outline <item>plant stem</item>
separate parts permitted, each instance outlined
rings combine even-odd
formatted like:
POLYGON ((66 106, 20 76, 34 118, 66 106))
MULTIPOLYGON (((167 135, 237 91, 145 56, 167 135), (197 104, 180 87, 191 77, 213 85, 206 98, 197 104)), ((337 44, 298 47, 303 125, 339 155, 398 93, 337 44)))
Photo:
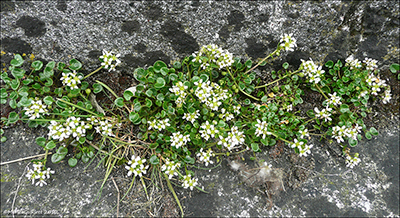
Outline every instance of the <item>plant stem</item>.
POLYGON ((41 154, 28 157, 22 158, 21 158, 14 160, 6 162, 4 162, 0 163, 0 165, 3 165, 17 162, 26 160, 31 159, 38 157, 47 156, 48 154, 52 154, 50 151, 49 153, 47 149, 45 154, 41 154))
POLYGON ((172 193, 181 211, 181 217, 185 216, 184 215, 183 209, 177 196, 172 186, 168 177, 164 172, 163 174, 167 182, 168 187, 172 193))
POLYGON ((251 98, 257 101, 260 101, 260 99, 256 98, 249 94, 243 91, 236 82, 234 78, 229 69, 227 69, 228 72, 235 84, 242 93, 251 98))
POLYGON ((267 84, 255 87, 255 89, 260 88, 266 87, 275 83, 287 77, 299 72, 301 70, 297 70, 293 72, 284 76, 281 78, 267 84))
POLYGON ((257 67, 267 59, 270 57, 272 58, 274 54, 275 54, 279 51, 278 50, 277 48, 274 52, 269 55, 259 62, 253 67, 245 72, 244 75, 253 70, 257 67))
POLYGON ((97 72, 104 67, 102 66, 100 67, 94 71, 85 76, 84 79, 85 79, 97 72))

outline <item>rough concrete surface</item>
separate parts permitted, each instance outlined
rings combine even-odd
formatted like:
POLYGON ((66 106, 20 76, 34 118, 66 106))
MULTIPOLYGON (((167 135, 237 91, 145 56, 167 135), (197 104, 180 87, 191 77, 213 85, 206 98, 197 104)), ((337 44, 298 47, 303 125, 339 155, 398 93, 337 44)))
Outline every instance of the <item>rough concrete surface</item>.
MULTIPOLYGON (((399 23, 400 13, 398 1, 181 1, 86 1, 1 1, 1 51, 6 52, 1 57, 2 68, 7 66, 14 53, 34 54, 39 60, 68 62, 72 57, 80 60, 84 66, 83 72, 90 72, 99 66, 98 57, 103 49, 116 51, 121 54, 123 63, 116 73, 101 72, 95 75, 94 79, 128 77, 135 68, 150 65, 161 58, 167 64, 191 54, 203 45, 214 43, 242 58, 256 60, 274 51, 282 33, 293 33, 299 47, 293 52, 285 53, 276 61, 259 70, 260 76, 279 67, 287 60, 295 69, 301 64, 300 59, 312 59, 320 63, 345 59, 352 53, 359 59, 369 57, 378 60, 382 78, 392 87, 393 100, 385 106, 380 102, 372 102, 371 107, 376 113, 368 117, 367 125, 376 127, 381 134, 370 140, 363 139, 351 152, 359 152, 362 162, 353 169, 346 168, 337 145, 315 138, 312 155, 306 158, 299 158, 288 148, 267 148, 257 155, 257 159, 264 159, 282 172, 280 178, 284 186, 270 197, 265 194, 265 186, 250 184, 240 176, 240 172, 231 169, 232 163, 239 163, 243 167, 257 167, 255 162, 249 160, 248 154, 223 160, 221 165, 210 171, 193 168, 201 186, 210 193, 186 190, 176 187, 176 191, 187 216, 380 216, 399 217, 399 82, 396 75, 389 73, 388 68, 391 63, 399 61, 399 23)), ((32 186, 23 174, 29 160, 1 166, 1 216, 151 216, 179 216, 179 209, 166 188, 162 191, 149 185, 150 199, 146 197, 140 183, 136 182, 128 196, 117 206, 118 193, 112 178, 119 188, 121 195, 128 189, 130 181, 122 167, 118 167, 105 184, 100 200, 95 200, 106 171, 99 161, 97 157, 87 168, 81 161, 75 168, 70 168, 66 162, 48 165, 57 172, 46 187, 32 186)), ((8 161, 43 153, 33 139, 46 133, 46 129, 30 129, 24 124, 4 129, 7 141, 1 144, 1 162, 8 161)), ((125 81, 127 87, 135 81, 125 81)))

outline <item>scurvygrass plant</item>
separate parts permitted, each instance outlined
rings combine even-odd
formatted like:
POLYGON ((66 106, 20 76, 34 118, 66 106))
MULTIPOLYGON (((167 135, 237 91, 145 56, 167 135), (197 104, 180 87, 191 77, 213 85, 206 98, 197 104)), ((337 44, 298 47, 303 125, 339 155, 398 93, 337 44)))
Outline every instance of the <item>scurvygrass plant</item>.
MULTIPOLYGON (((264 81, 256 76, 254 69, 267 63, 267 59, 279 56, 281 52, 292 52, 297 46, 292 34, 284 34, 276 50, 253 66, 251 59, 243 62, 228 51, 214 45, 203 46, 199 51, 170 66, 161 61, 156 61, 152 67, 135 69, 134 77, 139 84, 124 91, 123 96, 119 96, 109 87, 100 81, 90 84, 85 79, 102 69, 114 71, 121 62, 118 54, 106 51, 99 57, 100 67, 85 76, 79 71, 83 65, 73 58, 69 64, 50 62, 44 67, 42 61, 35 61, 30 64, 30 74, 23 69, 24 59, 18 53, 10 63, 10 74, 2 72, 1 104, 7 104, 15 110, 9 113, 8 118, 2 117, 3 125, 9 125, 20 120, 33 128, 41 126, 48 129, 47 136, 37 138, 36 143, 44 149, 46 154, 43 160, 34 160, 34 171, 30 170, 27 175, 31 180, 40 179, 37 185, 42 186, 53 171, 45 167, 49 152, 52 151, 51 162, 57 163, 64 159, 68 152, 73 153, 67 164, 74 167, 79 159, 87 164, 97 151, 107 167, 105 182, 115 164, 125 165, 127 176, 139 177, 144 185, 143 177, 156 170, 162 174, 179 205, 179 201, 172 187, 171 182, 186 189, 196 188, 202 191, 194 172, 189 169, 197 160, 206 166, 221 162, 221 158, 250 150, 256 153, 281 141, 301 156, 309 156, 314 146, 309 142, 311 135, 317 135, 341 146, 347 167, 352 168, 360 162, 359 153, 351 155, 349 147, 355 147, 364 135, 368 140, 379 133, 374 127, 367 128, 362 119, 367 116, 369 100, 380 100, 385 104, 391 100, 390 86, 380 78, 376 60, 365 58, 364 62, 349 56, 344 63, 329 61, 322 65, 310 60, 303 60, 299 68, 293 71, 289 69, 289 64, 285 62, 280 70, 270 72, 273 81, 264 81), (303 102, 304 88, 320 93, 325 100, 312 110, 299 111, 303 102), (110 106, 97 104, 95 93, 107 92, 114 103, 110 106), (140 131, 136 136, 126 129, 133 126, 140 131)), ((389 69, 395 74, 399 69, 399 64, 392 64, 389 69)))

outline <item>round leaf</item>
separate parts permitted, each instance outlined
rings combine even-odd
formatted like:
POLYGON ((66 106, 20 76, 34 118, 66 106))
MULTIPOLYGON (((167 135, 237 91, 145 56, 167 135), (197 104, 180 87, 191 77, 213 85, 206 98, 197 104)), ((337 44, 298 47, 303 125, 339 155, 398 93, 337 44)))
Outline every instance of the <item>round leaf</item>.
POLYGON ((75 167, 77 164, 77 159, 75 158, 70 158, 68 161, 69 166, 71 167, 75 167))
POLYGON ((15 112, 13 111, 9 113, 8 120, 9 123, 14 123, 18 121, 19 119, 19 115, 15 112))
POLYGON ((150 159, 150 163, 153 165, 158 165, 159 164, 159 160, 157 156, 156 155, 152 155, 150 159))
POLYGON ((74 59, 72 59, 72 61, 71 59, 69 63, 70 63, 69 69, 70 68, 71 70, 75 70, 75 71, 80 69, 82 66, 82 65, 78 60, 74 59))
POLYGON ((161 61, 156 61, 153 66, 154 67, 154 71, 157 73, 159 73, 161 69, 161 68, 166 67, 168 66, 163 62, 161 61))
POLYGON ((65 155, 61 155, 57 153, 54 153, 51 158, 52 163, 58 163, 62 160, 64 159, 65 155))
POLYGON ((167 67, 162 67, 160 70, 161 74, 165 76, 166 75, 168 74, 169 70, 167 67))
POLYGON ((53 142, 52 140, 48 142, 45 147, 46 149, 50 150, 56 147, 56 143, 55 145, 54 140, 53 142))
POLYGON ((124 105, 124 99, 122 97, 118 97, 114 102, 116 106, 121 107, 125 106, 124 105))
POLYGON ((370 128, 370 133, 375 136, 377 136, 379 134, 377 130, 373 127, 370 128))
POLYGON ((129 114, 129 120, 133 123, 135 123, 139 121, 140 119, 140 117, 138 113, 132 112, 129 114))
POLYGON ((93 84, 93 89, 94 87, 93 92, 96 94, 102 91, 103 89, 102 85, 98 84, 100 83, 97 83, 93 84))
POLYGON ((165 86, 165 80, 163 78, 159 77, 158 79, 157 77, 157 81, 154 86, 156 88, 161 88, 165 86))
POLYGON ((42 137, 39 137, 35 139, 36 143, 37 144, 42 147, 44 148, 46 144, 46 140, 47 142, 46 138, 42 137))
POLYGON ((24 77, 25 71, 25 70, 18 68, 14 68, 11 72, 12 74, 15 78, 20 79, 24 77))
POLYGON ((259 151, 260 149, 259 150, 259 145, 256 143, 252 143, 251 146, 252 150, 255 152, 259 151))
POLYGON ((13 66, 18 67, 22 65, 24 61, 21 55, 19 54, 17 54, 13 57, 15 58, 11 60, 10 64, 13 66))

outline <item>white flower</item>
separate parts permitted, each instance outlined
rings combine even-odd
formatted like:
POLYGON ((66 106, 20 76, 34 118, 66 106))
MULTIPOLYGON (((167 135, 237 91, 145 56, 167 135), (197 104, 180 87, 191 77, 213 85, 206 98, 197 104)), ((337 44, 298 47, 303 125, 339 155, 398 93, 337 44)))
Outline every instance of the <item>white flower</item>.
POLYGON ((40 117, 40 115, 46 115, 48 114, 47 105, 42 103, 42 100, 38 100, 40 99, 36 97, 33 101, 33 99, 28 99, 31 101, 31 105, 28 107, 24 107, 25 113, 29 118, 31 121, 40 117))
POLYGON ((297 48, 296 39, 292 38, 292 33, 288 35, 288 34, 285 33, 281 38, 280 42, 280 44, 281 42, 280 47, 286 51, 293 51, 296 46, 297 48))
POLYGON ((27 178, 31 180, 32 180, 32 186, 34 183, 37 187, 38 186, 42 187, 43 185, 47 185, 46 180, 45 182, 46 177, 48 179, 50 178, 50 174, 54 174, 55 172, 49 168, 48 168, 45 170, 41 169, 45 166, 41 163, 43 162, 38 162, 40 163, 33 164, 33 170, 32 170, 28 168, 28 172, 26 175, 27 178), (35 184, 35 180, 39 180, 39 181, 35 184))
POLYGON ((185 135, 185 136, 179 132, 174 132, 176 133, 171 133, 173 134, 171 138, 171 146, 173 146, 177 148, 177 149, 184 145, 186 145, 187 142, 190 141, 189 135, 185 135))
POLYGON ((270 133, 267 129, 268 123, 266 121, 262 121, 262 123, 258 118, 257 120, 257 124, 255 125, 257 128, 255 133, 257 137, 261 135, 262 133, 262 138, 265 139, 266 135, 271 135, 271 131, 270 133))
POLYGON ((81 83, 82 76, 77 76, 77 75, 76 71, 74 71, 70 73, 62 73, 62 77, 59 79, 61 80, 63 85, 66 86, 70 87, 72 89, 79 89, 79 87, 77 85, 81 83))
POLYGON ((288 145, 290 146, 288 147, 295 148, 297 147, 299 150, 304 143, 303 141, 299 141, 296 139, 294 139, 294 143, 288 145))
POLYGON ((300 158, 302 156, 306 156, 311 153, 310 149, 314 146, 312 145, 304 145, 304 148, 302 147, 299 148, 299 154, 300 158))
POLYGON ((305 130, 301 130, 299 131, 300 135, 300 138, 303 139, 305 137, 309 137, 308 129, 303 129, 305 130))
POLYGON ((136 176, 137 176, 141 177, 143 173, 145 175, 149 166, 147 164, 145 167, 144 163, 146 162, 146 159, 143 158, 143 159, 138 156, 133 155, 132 158, 132 160, 128 162, 128 166, 125 166, 125 167, 128 171, 127 177, 128 175, 128 177, 132 175, 132 172, 136 178, 136 176))
POLYGON ((390 89, 386 89, 388 90, 385 90, 385 97, 383 99, 383 103, 386 104, 390 101, 392 97, 391 98, 391 93, 390 89))
POLYGON ((213 161, 210 160, 211 156, 214 156, 213 152, 210 147, 207 152, 204 151, 203 153, 203 148, 201 148, 199 152, 200 153, 197 153, 198 158, 199 156, 199 161, 205 163, 205 166, 208 166, 208 164, 213 164, 213 161))
POLYGON ((359 154, 357 153, 353 156, 355 157, 352 157, 349 155, 346 156, 346 167, 348 167, 352 168, 358 164, 360 161, 361 163, 360 157, 359 159, 359 154))
POLYGON ((105 67, 104 68, 109 70, 109 72, 111 71, 115 71, 116 66, 117 66, 122 62, 117 58, 121 55, 119 54, 114 55, 112 51, 110 52, 106 52, 108 51, 103 50, 103 55, 100 56, 101 61, 102 61, 101 65, 105 67))
POLYGON ((377 69, 377 60, 376 60, 369 58, 365 58, 365 60, 363 61, 366 65, 366 69, 369 70, 373 71, 373 70, 377 69))
POLYGON ((346 62, 345 66, 350 66, 350 68, 351 70, 361 68, 361 66, 362 66, 360 61, 357 59, 353 59, 355 58, 351 55, 344 61, 346 62))
POLYGON ((330 97, 330 99, 328 99, 328 104, 334 104, 332 105, 336 106, 341 104, 340 99, 341 101, 341 97, 337 96, 335 91, 333 94, 328 93, 328 94, 330 97))
POLYGON ((193 190, 193 186, 194 187, 198 184, 197 180, 199 179, 195 178, 192 179, 190 174, 183 176, 183 188, 188 189, 186 188, 190 188, 190 190, 193 190))

